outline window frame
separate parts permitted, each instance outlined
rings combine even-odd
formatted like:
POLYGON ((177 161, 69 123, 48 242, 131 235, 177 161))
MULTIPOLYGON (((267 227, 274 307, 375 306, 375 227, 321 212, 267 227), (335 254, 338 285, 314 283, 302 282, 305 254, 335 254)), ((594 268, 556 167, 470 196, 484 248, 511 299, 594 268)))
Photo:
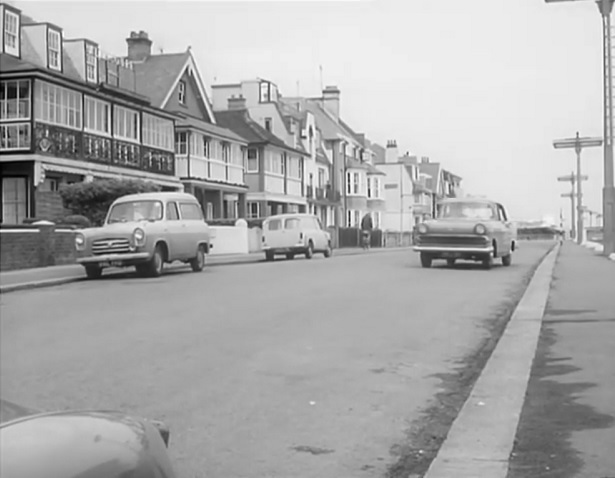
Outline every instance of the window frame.
POLYGON ((248 201, 246 205, 246 210, 247 208, 246 214, 248 219, 256 219, 261 217, 260 214, 261 213, 260 202, 256 201, 248 201), (253 213, 253 206, 256 206, 256 214, 253 213))
POLYGON ((168 221, 178 221, 180 220, 179 209, 176 202, 175 201, 167 202, 165 214, 165 219, 168 221), (170 217, 170 211, 174 211, 175 215, 174 219, 170 217))
POLYGON ((112 121, 111 117, 112 103, 88 95, 84 95, 83 100, 83 131, 108 137, 111 137, 112 127, 112 121), (107 130, 105 131, 89 125, 89 107, 92 103, 96 105, 95 114, 95 120, 97 123, 99 119, 98 114, 99 110, 98 109, 101 105, 107 108, 107 130))
POLYGON ((98 48, 96 44, 90 43, 85 43, 85 71, 86 81, 97 83, 98 81, 98 48), (90 70, 93 73, 90 76, 90 70))
POLYGON ((139 144, 141 143, 141 116, 140 111, 115 104, 113 106, 113 137, 122 141, 139 144), (125 135, 129 123, 128 118, 136 119, 136 124, 133 124, 137 138, 133 138, 125 135), (118 120, 123 113, 123 123, 118 120), (121 124, 124 128, 119 128, 121 124), (123 132, 118 130, 123 129, 123 132))
POLYGON ((62 36, 61 32, 57 30, 52 28, 47 28, 47 64, 48 68, 58 71, 62 71, 62 36), (53 41, 51 40, 57 40, 57 49, 54 48, 53 41), (53 63, 52 59, 57 58, 57 63, 53 63), (55 58, 53 53, 57 55, 55 58))
POLYGON ((141 143, 145 146, 166 151, 173 152, 175 151, 175 143, 174 126, 172 121, 143 111, 142 116, 142 124, 141 143))
POLYGON ((186 83, 184 80, 180 80, 178 84, 178 100, 179 104, 184 105, 186 105, 186 83))
POLYGON ((182 155, 187 155, 188 153, 188 133, 185 131, 176 131, 175 134, 175 154, 182 155), (178 146, 182 145, 183 144, 184 146, 184 151, 182 152, 178 146), (184 138, 183 141, 181 140, 181 136, 185 137, 184 138))
POLYGON ((84 119, 83 116, 83 93, 42 80, 36 80, 34 84, 34 90, 35 120, 47 124, 55 125, 75 130, 82 131, 84 119), (68 104, 61 103, 65 98, 69 99, 68 104), (47 90, 47 101, 44 101, 45 93, 45 87, 47 90), (70 124, 71 114, 75 124, 70 124), (53 111, 53 119, 51 116, 51 111, 53 111), (65 116, 67 121, 63 122, 65 116), (51 100, 53 95, 53 103, 51 100), (58 103, 58 95, 60 99, 58 103))
POLYGON ((246 157, 246 172, 249 173, 258 173, 259 171, 259 152, 258 148, 257 148, 251 147, 253 148, 247 148, 246 157), (255 153, 255 157, 251 158, 250 157, 250 153, 251 151, 255 153), (251 161, 253 161, 255 166, 254 168, 250 168, 251 161))
POLYGON ((20 55, 20 15, 12 10, 8 10, 4 5, 4 17, 2 21, 3 40, 4 52, 11 55, 19 57, 20 55), (14 31, 9 30, 9 26, 13 26, 9 20, 10 19, 14 19, 14 31))
POLYGON ((203 215, 203 211, 199 205, 193 202, 181 201, 183 202, 179 202, 179 209, 181 220, 190 221, 204 221, 205 219, 203 215), (195 210, 193 211, 198 211, 197 217, 185 217, 184 212, 184 207, 188 207, 195 210))

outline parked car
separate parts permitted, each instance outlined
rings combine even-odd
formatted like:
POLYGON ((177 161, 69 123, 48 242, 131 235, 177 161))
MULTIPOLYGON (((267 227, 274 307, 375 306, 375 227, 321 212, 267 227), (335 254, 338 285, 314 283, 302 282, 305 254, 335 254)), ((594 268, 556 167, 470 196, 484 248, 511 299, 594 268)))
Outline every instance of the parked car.
POLYGON ((42 412, 0 399, 0 475, 4 478, 120 478, 131 477, 176 478, 168 455, 169 433, 164 424, 131 416, 121 412, 84 410, 49 412, 42 412))
POLYGON ((468 198, 444 199, 438 205, 436 218, 417 225, 414 232, 415 242, 414 250, 419 252, 422 267, 430 268, 434 259, 445 259, 451 268, 457 259, 483 262, 483 266, 489 269, 493 266, 494 258, 501 258, 503 266, 511 266, 512 255, 515 250, 517 238, 516 226, 511 222, 505 209, 501 204, 487 199, 468 198))
POLYGON ((83 229, 76 234, 75 243, 77 254, 77 262, 84 266, 88 278, 99 278, 105 267, 128 267, 135 266, 138 274, 156 277, 162 273, 164 264, 179 261, 190 264, 194 272, 200 272, 205 266, 206 256, 212 248, 210 228, 205 221, 201 207, 197 199, 191 194, 175 192, 158 192, 127 195, 115 200, 110 207, 102 227, 83 229))
POLYGON ((308 214, 299 213, 295 214, 284 214, 272 216, 264 220, 262 232, 262 248, 265 252, 267 261, 273 260, 275 255, 285 254, 288 259, 293 259, 296 254, 304 254, 307 259, 311 259, 314 253, 323 253, 326 258, 331 257, 332 251, 331 236, 322 226, 318 217, 308 214))

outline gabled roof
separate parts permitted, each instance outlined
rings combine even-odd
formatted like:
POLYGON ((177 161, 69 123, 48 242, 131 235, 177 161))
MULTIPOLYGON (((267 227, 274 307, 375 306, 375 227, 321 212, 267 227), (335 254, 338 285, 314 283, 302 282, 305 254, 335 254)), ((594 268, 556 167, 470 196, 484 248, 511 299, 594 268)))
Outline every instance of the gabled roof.
POLYGON ((151 55, 142 62, 134 62, 133 66, 137 76, 137 89, 151 99, 154 106, 164 109, 182 76, 186 70, 194 74, 200 95, 211 121, 215 124, 216 119, 198 67, 190 49, 181 53, 151 55))
POLYGON ((230 129, 204 121, 189 115, 181 114, 175 114, 181 118, 177 121, 177 125, 195 128, 218 137, 222 137, 222 138, 236 141, 240 143, 247 144, 247 141, 242 137, 230 129))
POLYGON ((243 138, 249 143, 262 144, 270 144, 290 151, 297 152, 305 155, 305 152, 287 145, 284 141, 265 129, 255 121, 251 119, 246 109, 242 110, 230 110, 217 112, 218 124, 223 127, 228 128, 243 138))

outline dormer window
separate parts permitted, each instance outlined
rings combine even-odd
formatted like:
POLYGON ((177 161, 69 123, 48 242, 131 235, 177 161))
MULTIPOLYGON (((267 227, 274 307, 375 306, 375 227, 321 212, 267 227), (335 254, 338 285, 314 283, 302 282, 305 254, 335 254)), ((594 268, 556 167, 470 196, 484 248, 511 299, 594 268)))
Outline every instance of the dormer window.
POLYGON ((20 38, 19 31, 20 17, 18 13, 8 10, 4 5, 4 52, 18 57, 20 53, 19 42, 20 38))
POLYGON ((185 105, 186 103, 186 84, 183 80, 179 82, 178 89, 178 99, 180 104, 185 105))
POLYGON ((47 40, 48 52, 48 67, 55 70, 61 71, 62 67, 61 60, 61 36, 60 32, 52 29, 48 29, 48 36, 47 40))
POLYGON ((86 44, 85 58, 86 72, 86 80, 90 82, 97 82, 98 78, 98 59, 97 61, 98 54, 98 50, 96 45, 92 44, 86 44))
POLYGON ((259 99, 261 103, 266 103, 271 101, 271 96, 270 83, 268 82, 261 82, 260 85, 260 90, 259 99))

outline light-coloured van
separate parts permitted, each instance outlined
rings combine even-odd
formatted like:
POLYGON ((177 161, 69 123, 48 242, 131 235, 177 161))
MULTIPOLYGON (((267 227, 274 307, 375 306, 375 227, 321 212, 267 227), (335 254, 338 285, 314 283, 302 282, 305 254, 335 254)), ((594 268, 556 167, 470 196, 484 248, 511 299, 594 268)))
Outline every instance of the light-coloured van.
POLYGON ((313 215, 300 213, 298 214, 282 214, 269 217, 263 223, 262 246, 268 261, 273 260, 275 255, 285 254, 288 259, 293 259, 296 254, 304 254, 307 259, 311 259, 314 253, 322 253, 328 258, 332 256, 331 235, 323 228, 319 218, 313 215))

